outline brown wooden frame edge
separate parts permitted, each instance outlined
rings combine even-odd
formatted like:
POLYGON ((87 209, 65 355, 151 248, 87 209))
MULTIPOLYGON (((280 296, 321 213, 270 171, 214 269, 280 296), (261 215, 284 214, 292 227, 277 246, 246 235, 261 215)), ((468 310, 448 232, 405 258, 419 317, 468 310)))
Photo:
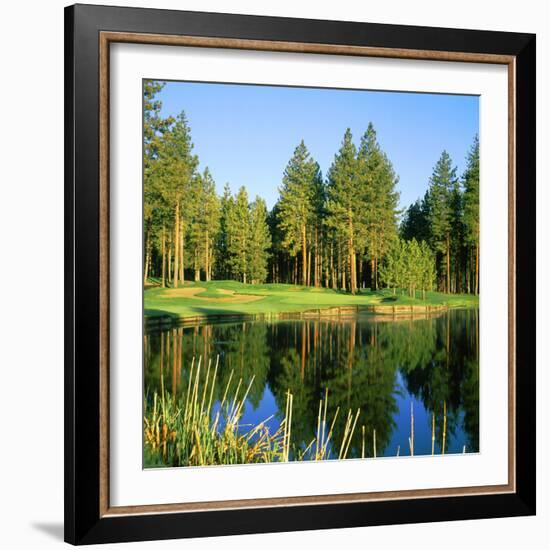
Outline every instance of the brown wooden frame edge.
POLYGON ((101 241, 100 245, 101 307, 101 409, 100 432, 101 436, 100 503, 100 516, 150 513, 281 506, 374 501, 384 500, 500 493, 510 493, 515 491, 515 424, 515 371, 513 338, 515 333, 513 293, 509 293, 509 408, 508 483, 504 485, 379 492, 375 493, 331 494, 299 497, 271 498, 134 506, 110 507, 109 502, 109 368, 108 360, 109 330, 109 242, 109 74, 109 48, 111 43, 124 43, 216 48, 278 52, 309 53, 353 56, 503 64, 507 66, 509 74, 508 160, 509 168, 509 283, 513 289, 514 278, 514 218, 515 175, 514 162, 514 100, 515 82, 514 75, 515 57, 506 55, 484 54, 457 52, 442 52, 318 44, 312 44, 203 37, 107 32, 100 32, 100 202, 101 206, 100 221, 101 241))

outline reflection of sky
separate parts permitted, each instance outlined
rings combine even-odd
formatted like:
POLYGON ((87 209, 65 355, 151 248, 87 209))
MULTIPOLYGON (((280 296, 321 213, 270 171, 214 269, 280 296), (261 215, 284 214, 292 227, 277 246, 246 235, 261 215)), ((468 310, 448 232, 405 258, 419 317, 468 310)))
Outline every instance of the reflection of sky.
MULTIPOLYGON (((385 453, 386 457, 396 455, 398 446, 400 446, 400 455, 410 455, 409 440, 411 417, 410 413, 411 401, 413 405, 414 421, 414 454, 431 454, 432 416, 426 409, 421 401, 417 399, 407 391, 401 372, 398 371, 396 377, 396 398, 398 410, 394 417, 394 421, 397 427, 393 432, 385 453)), ((454 435, 447 429, 446 437, 446 453, 452 453, 462 452, 467 439, 463 429, 464 413, 460 410, 458 426, 454 435)), ((435 454, 441 453, 442 441, 437 440, 438 433, 442 433, 441 426, 436 426, 435 454)))
POLYGON ((275 398, 268 385, 266 384, 259 406, 256 409, 247 401, 241 424, 249 424, 255 426, 264 421, 270 416, 275 415, 266 424, 270 431, 270 433, 274 433, 279 426, 281 419, 278 411, 278 407, 275 398))
MULTIPOLYGON (((401 372, 397 370, 394 394, 398 409, 393 418, 395 427, 388 445, 385 450, 378 449, 378 456, 396 456, 399 445, 401 456, 410 456, 409 441, 411 421, 410 408, 412 402, 414 415, 414 455, 422 455, 431 454, 432 422, 432 416, 426 409, 421 401, 407 391, 401 372)), ((279 426, 282 414, 278 412, 276 400, 267 383, 258 407, 254 408, 248 400, 241 421, 243 432, 249 431, 249 425, 256 425, 273 415, 275 416, 267 423, 271 433, 275 432, 279 426)), ((464 412, 460 410, 456 430, 454 434, 447 428, 446 437, 446 454, 462 453, 467 440, 463 427, 464 412)), ((436 426, 435 454, 440 454, 442 442, 437 439, 442 430, 440 426, 436 426)), ((214 409, 214 416, 220 408, 216 405, 214 409)), ((366 437, 372 437, 371 433, 366 437)), ((312 438, 316 435, 312 433, 312 438)))

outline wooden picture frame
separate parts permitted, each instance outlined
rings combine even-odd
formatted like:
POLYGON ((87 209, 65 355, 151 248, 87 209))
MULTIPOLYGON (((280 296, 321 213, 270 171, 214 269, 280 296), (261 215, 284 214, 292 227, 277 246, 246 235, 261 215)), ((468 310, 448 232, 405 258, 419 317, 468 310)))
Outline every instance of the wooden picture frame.
POLYGON ((65 436, 65 541, 80 544, 314 529, 528 515, 535 514, 535 311, 535 137, 535 36, 528 34, 417 27, 84 5, 76 5, 65 9, 65 436), (272 51, 503 64, 508 66, 509 82, 509 299, 509 394, 509 483, 497 486, 280 498, 111 508, 109 496, 109 46, 116 42, 272 51))

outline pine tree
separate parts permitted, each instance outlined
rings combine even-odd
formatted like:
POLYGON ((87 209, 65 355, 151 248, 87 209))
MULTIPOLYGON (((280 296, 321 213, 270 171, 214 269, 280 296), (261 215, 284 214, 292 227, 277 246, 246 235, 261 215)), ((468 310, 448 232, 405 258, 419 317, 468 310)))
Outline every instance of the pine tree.
MULTIPOLYGON (((313 217, 313 221, 310 225, 310 241, 312 245, 314 257, 313 276, 313 285, 320 288, 323 272, 323 262, 326 267, 325 225, 324 221, 326 217, 326 187, 319 167, 317 167, 317 173, 314 181, 313 198, 312 204, 314 213, 313 217)), ((308 284, 311 284, 309 273, 310 269, 308 269, 308 284)))
POLYGON ((420 241, 427 241, 430 236, 430 230, 427 205, 426 199, 421 200, 419 199, 409 206, 404 215, 400 228, 400 235, 403 239, 408 240, 414 238, 420 241))
POLYGON ((163 135, 163 138, 158 150, 158 162, 159 178, 162 182, 161 193, 168 207, 172 211, 173 247, 174 264, 173 269, 173 286, 177 288, 184 278, 184 236, 188 223, 193 219, 193 206, 197 204, 190 199, 195 184, 198 159, 192 152, 193 146, 191 139, 190 129, 184 112, 181 112, 170 127, 163 135))
POLYGON ((223 194, 220 200, 220 225, 215 244, 215 253, 216 257, 215 270, 216 278, 221 279, 229 279, 231 276, 231 267, 229 261, 228 225, 231 215, 231 210, 234 206, 234 202, 229 185, 225 183, 223 194))
POLYGON ((234 278, 242 279, 242 282, 247 283, 249 279, 248 267, 251 226, 250 212, 247 192, 245 187, 241 187, 238 192, 231 209, 227 221, 227 235, 229 258, 229 264, 234 278))
POLYGON ((308 285, 308 254, 311 245, 308 239, 310 232, 310 226, 313 224, 316 212, 316 188, 319 177, 319 166, 311 157, 307 148, 302 140, 295 150, 284 172, 282 184, 280 188, 279 215, 279 225, 284 235, 283 244, 292 256, 296 256, 300 251, 302 264, 302 285, 308 285))
POLYGON ((401 251, 402 243, 401 239, 396 239, 389 248, 384 260, 380 266, 379 273, 381 282, 388 288, 392 289, 394 295, 396 294, 396 290, 400 285, 400 270, 399 265, 401 258, 401 251))
POLYGON ((271 245, 271 237, 267 221, 267 209, 264 199, 257 197, 250 206, 250 243, 248 249, 248 271, 250 278, 250 283, 255 284, 264 283, 267 277, 268 251, 271 245))
POLYGON ((464 234, 463 211, 463 195, 458 179, 454 183, 450 198, 451 204, 451 258, 452 256, 451 271, 452 276, 451 283, 450 292, 461 292, 462 288, 462 282, 464 270, 464 234))
MULTIPOLYGON (((350 293, 355 294, 357 290, 356 257, 357 250, 365 237, 364 204, 357 192, 357 150, 353 143, 350 129, 348 128, 345 133, 341 146, 328 172, 327 199, 327 224, 335 230, 337 236, 341 237, 345 245, 345 252, 349 266, 350 284, 350 293)), ((344 262, 344 258, 340 256, 340 263, 344 262)), ((341 268, 342 278, 344 277, 344 272, 341 268)), ((345 279, 341 287, 345 287, 345 279)))
POLYGON ((369 123, 367 130, 362 137, 357 159, 358 181, 358 191, 366 225, 363 229, 368 253, 371 263, 372 286, 378 289, 378 263, 388 250, 391 242, 397 237, 397 204, 400 196, 395 190, 398 179, 389 160, 379 145, 373 124, 369 123))
POLYGON ((475 294, 479 294, 479 230, 480 226, 479 217, 479 140, 477 134, 468 155, 467 160, 467 167, 462 178, 464 189, 464 234, 465 242, 470 251, 473 251, 473 261, 471 261, 470 273, 468 279, 473 281, 473 290, 475 294))
POLYGON ((160 246, 162 250, 162 274, 161 285, 165 287, 165 279, 164 275, 165 267, 165 227, 168 221, 167 206, 162 193, 162 182, 158 165, 159 149, 162 143, 164 133, 174 121, 171 117, 165 118, 161 117, 162 102, 155 97, 164 88, 164 83, 150 80, 145 80, 143 87, 144 112, 143 127, 143 157, 144 179, 144 206, 143 210, 144 228, 144 284, 146 284, 152 262, 152 252, 154 240, 160 240, 160 246))
POLYGON ((452 165, 451 157, 444 150, 434 168, 429 184, 429 216, 431 232, 432 245, 442 258, 442 272, 446 278, 443 287, 444 292, 451 292, 451 245, 453 222, 452 198, 456 185, 456 169, 452 165))
POLYGON ((421 241, 420 246, 420 254, 421 270, 420 285, 423 295, 424 300, 426 297, 426 291, 432 290, 434 285, 436 276, 435 261, 433 253, 426 241, 421 241))
POLYGON ((143 86, 143 124, 144 164, 146 174, 151 165, 158 157, 158 147, 162 140, 162 135, 174 121, 173 117, 161 118, 162 103, 156 96, 161 92, 166 83, 152 80, 145 80, 143 86))
POLYGON ((201 269, 205 272, 205 281, 210 281, 212 277, 212 265, 214 260, 213 249, 213 245, 220 227, 220 200, 216 193, 215 183, 207 166, 202 175, 198 175, 195 180, 193 200, 194 207, 194 216, 190 233, 194 252, 194 258, 195 280, 200 280, 200 273, 201 269))

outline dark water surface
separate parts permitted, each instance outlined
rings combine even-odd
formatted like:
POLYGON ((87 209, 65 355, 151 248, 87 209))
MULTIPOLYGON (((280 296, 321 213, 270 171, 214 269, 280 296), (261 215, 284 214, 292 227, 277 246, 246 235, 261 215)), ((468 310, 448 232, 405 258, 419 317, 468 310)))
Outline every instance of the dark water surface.
POLYGON ((343 437, 348 409, 361 411, 348 457, 373 456, 375 443, 377 456, 410 455, 411 419, 414 430, 414 454, 432 454, 432 433, 435 453, 441 453, 444 444, 446 453, 479 452, 479 344, 478 309, 453 310, 430 318, 397 320, 366 315, 340 319, 222 322, 148 332, 145 337, 145 390, 147 397, 160 390, 160 351, 162 338, 164 353, 164 389, 172 393, 186 392, 191 361, 200 357, 203 364, 219 362, 214 398, 219 403, 232 370, 234 380, 242 379, 245 386, 254 377, 242 419, 243 430, 274 415, 268 424, 275 431, 284 415, 287 389, 293 394, 292 440, 306 446, 316 435, 320 401, 328 388, 327 418, 331 420, 339 407, 332 440, 337 444, 343 437))

